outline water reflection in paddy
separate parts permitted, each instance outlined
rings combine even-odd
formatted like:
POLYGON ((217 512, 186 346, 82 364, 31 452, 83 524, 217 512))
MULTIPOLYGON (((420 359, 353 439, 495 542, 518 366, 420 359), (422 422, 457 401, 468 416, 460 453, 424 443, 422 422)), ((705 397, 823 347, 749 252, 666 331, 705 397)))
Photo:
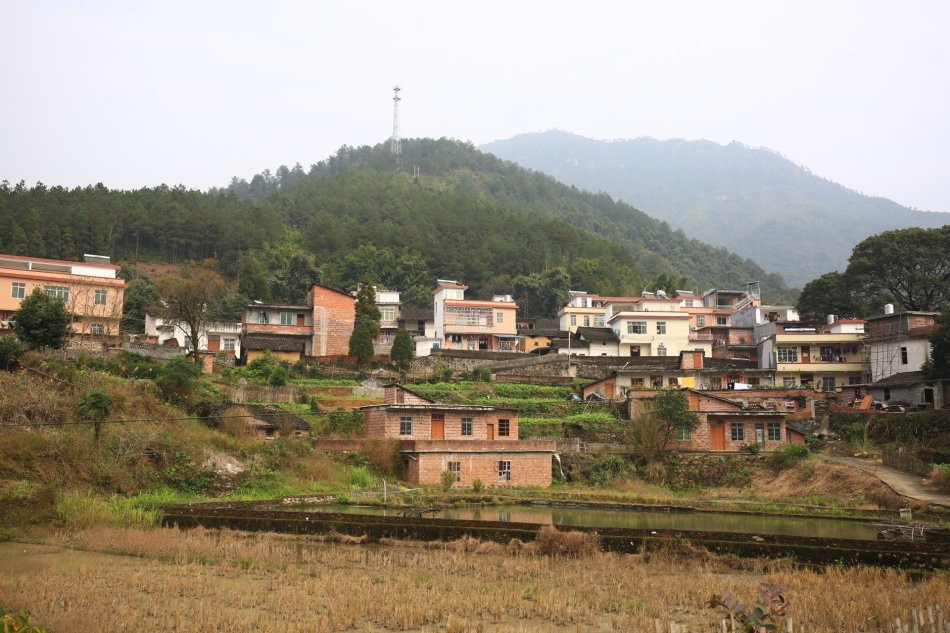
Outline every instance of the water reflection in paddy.
MULTIPOLYGON (((615 528, 728 532, 874 540, 879 529, 869 523, 837 519, 748 515, 710 512, 692 512, 580 507, 517 505, 507 505, 480 507, 449 508, 423 513, 424 518, 509 522, 615 528)), ((326 512, 383 516, 405 516, 406 510, 371 506, 335 505, 302 505, 283 507, 278 509, 311 512, 326 512)))

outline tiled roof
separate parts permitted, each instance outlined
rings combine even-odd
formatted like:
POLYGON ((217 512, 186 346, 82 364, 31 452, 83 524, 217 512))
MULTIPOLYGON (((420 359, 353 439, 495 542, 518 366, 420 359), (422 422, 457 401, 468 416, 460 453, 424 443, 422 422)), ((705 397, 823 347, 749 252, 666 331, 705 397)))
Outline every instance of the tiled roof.
POLYGON ((587 341, 619 342, 619 337, 613 329, 604 327, 603 328, 593 327, 578 327, 576 331, 578 338, 587 341))
POLYGON ((434 310, 431 308, 406 308, 400 310, 398 320, 401 321, 430 321, 434 320, 434 310))
POLYGON ((305 348, 305 343, 306 337, 302 337, 285 335, 286 336, 245 336, 241 346, 246 350, 294 351, 304 352, 305 348))
POLYGON ((913 371, 911 372, 900 372, 879 380, 871 384, 871 387, 891 387, 911 385, 927 380, 922 371, 913 371))

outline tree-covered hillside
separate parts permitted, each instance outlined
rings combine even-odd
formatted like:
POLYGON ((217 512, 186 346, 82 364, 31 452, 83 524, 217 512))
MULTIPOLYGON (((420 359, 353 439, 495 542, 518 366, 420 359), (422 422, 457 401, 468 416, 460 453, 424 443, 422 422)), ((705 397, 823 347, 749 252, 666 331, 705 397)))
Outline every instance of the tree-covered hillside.
POLYGON ((0 251, 74 260, 89 252, 109 255, 118 260, 183 262, 213 259, 221 272, 236 279, 243 297, 296 301, 307 282, 316 281, 351 289, 365 276, 404 292, 417 303, 427 302, 427 292, 436 277, 456 277, 471 285, 474 295, 527 287, 569 278, 571 287, 612 294, 638 292, 661 273, 686 275, 693 286, 737 286, 748 279, 765 280, 765 289, 778 293, 787 291, 780 279, 769 277, 752 262, 688 239, 626 205, 612 201, 608 196, 582 193, 452 140, 421 140, 404 142, 404 171, 396 173, 387 146, 347 148, 304 173, 300 167, 257 175, 249 184, 236 178, 228 189, 205 192, 165 186, 129 191, 111 190, 100 185, 69 190, 57 187, 0 184, 0 251), (423 175, 418 183, 407 173, 416 164, 423 175), (529 276, 547 272, 549 280, 529 276))
POLYGON ((797 286, 829 270, 843 270, 852 247, 865 238, 885 230, 912 226, 935 227, 950 223, 950 214, 915 211, 886 199, 866 196, 816 175, 773 152, 733 143, 725 147, 708 141, 660 140, 648 138, 609 142, 590 139, 559 131, 521 135, 482 146, 482 150, 550 175, 567 184, 613 195, 705 242, 730 249, 752 259, 797 286))

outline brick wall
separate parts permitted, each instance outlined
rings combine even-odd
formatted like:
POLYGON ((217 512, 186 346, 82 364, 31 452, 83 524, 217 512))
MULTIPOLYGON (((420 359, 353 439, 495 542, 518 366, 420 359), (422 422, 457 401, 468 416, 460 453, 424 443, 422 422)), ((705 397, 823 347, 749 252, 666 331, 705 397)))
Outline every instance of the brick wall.
POLYGON ((552 478, 552 454, 547 452, 537 453, 505 452, 493 452, 467 453, 420 453, 415 455, 419 461, 410 459, 405 474, 406 479, 413 483, 428 485, 441 483, 441 472, 448 469, 448 462, 460 462, 460 481, 454 484, 455 487, 471 487, 475 480, 479 478, 485 487, 506 486, 550 486, 552 478), (499 481, 498 461, 510 461, 511 481, 499 481))
POLYGON ((731 418, 727 416, 719 416, 707 417, 706 413, 701 413, 699 426, 692 432, 689 441, 672 440, 667 448, 674 451, 710 451, 710 424, 723 425, 725 440, 723 451, 741 451, 746 445, 756 443, 755 426, 757 422, 763 425, 764 443, 764 451, 774 450, 786 443, 787 437, 784 419, 772 416, 731 418), (768 439, 768 423, 777 423, 781 425, 781 439, 777 441, 768 439), (731 427, 732 423, 742 424, 744 435, 742 440, 732 440, 731 427))
POLYGON ((349 353, 349 340, 353 332, 355 316, 355 299, 349 295, 318 285, 314 285, 311 290, 311 295, 310 299, 313 307, 313 329, 312 352, 314 356, 340 355, 349 353))
POLYGON ((430 401, 397 385, 384 387, 384 401, 388 404, 430 404, 430 401))
POLYGON ((487 440, 487 424, 494 424, 494 440, 499 441, 511 441, 518 440, 518 414, 514 411, 476 411, 425 409, 426 410, 372 408, 364 410, 364 427, 366 436, 380 436, 393 437, 410 440, 427 440, 431 439, 433 413, 444 415, 444 439, 464 441, 487 440), (403 416, 412 417, 412 434, 408 436, 400 435, 400 421, 403 416), (463 417, 472 417, 472 436, 461 436, 461 422, 463 417), (499 423, 500 419, 507 419, 509 423, 509 435, 504 437, 499 434, 499 423))

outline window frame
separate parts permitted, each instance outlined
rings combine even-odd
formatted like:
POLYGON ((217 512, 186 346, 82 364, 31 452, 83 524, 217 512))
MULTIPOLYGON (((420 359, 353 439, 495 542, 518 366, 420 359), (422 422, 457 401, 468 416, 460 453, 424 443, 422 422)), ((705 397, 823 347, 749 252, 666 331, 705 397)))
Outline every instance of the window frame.
POLYGON ((497 462, 498 472, 498 481, 511 481, 511 460, 500 460, 497 462))
POLYGON ((22 282, 13 282, 11 289, 11 298, 16 299, 24 299, 26 294, 26 283, 22 282))
POLYGON ((766 441, 773 441, 782 442, 782 425, 778 422, 768 422, 766 425, 766 441))
POLYGON ((692 430, 684 427, 682 428, 676 428, 674 437, 676 441, 690 441, 692 436, 692 430))
POLYGON ((782 363, 798 363, 798 347, 779 346, 776 348, 777 362, 782 363))
POLYGON ((236 346, 237 338, 222 338, 222 347, 223 351, 236 351, 236 346))
POLYGON ((796 378, 793 376, 784 376, 783 379, 783 388, 796 388, 796 378))
POLYGON ((837 388, 836 377, 834 376, 822 376, 822 391, 826 393, 836 392, 837 388), (831 389, 827 389, 830 383, 831 389))
POLYGON ((496 312, 495 315, 495 323, 503 323, 504 321, 504 313, 502 312, 496 312))
POLYGON ((403 437, 408 436, 412 436, 413 432, 413 421, 412 416, 400 416, 400 420, 399 435, 403 437))
POLYGON ((280 326, 290 326, 295 325, 296 321, 294 313, 281 311, 280 314, 280 326))
POLYGON ((667 349, 665 345, 666 344, 660 343, 657 347, 657 356, 666 356, 667 354, 667 349))
POLYGON ((699 314, 696 318, 697 328, 700 328, 705 327, 705 315, 704 315, 699 314))
POLYGON ((385 306, 380 308, 381 321, 391 321, 395 320, 395 306, 385 306))
POLYGON ((664 321, 656 321, 656 333, 659 335, 663 335, 667 334, 667 323, 664 321))
POLYGON ((91 323, 89 329, 90 335, 95 336, 103 336, 105 332, 104 324, 100 323, 91 323))
POLYGON ((70 295, 70 291, 68 287, 64 286, 45 286, 45 292, 48 297, 56 298, 61 300, 65 303, 69 302, 70 295))
POLYGON ((258 324, 262 324, 269 325, 269 316, 267 311, 262 310, 258 315, 258 324))
POLYGON ((833 362, 835 358, 833 346, 820 345, 819 348, 819 362, 833 362))
POLYGON ((473 418, 469 416, 461 417, 460 428, 460 436, 465 437, 472 437, 474 427, 473 422, 473 418))
POLYGON ((647 334, 647 321, 632 321, 627 321, 627 334, 634 335, 636 334, 643 335, 647 334))
POLYGON ((461 482, 461 461, 446 461, 446 470, 450 472, 454 472, 455 476, 455 482, 461 482))
POLYGON ((901 365, 907 365, 909 359, 908 348, 905 346, 900 346, 900 361, 901 365))
POLYGON ((736 442, 740 442, 745 441, 745 431, 744 433, 745 425, 743 422, 730 422, 730 435, 731 441, 736 442))
POLYGON ((717 326, 728 326, 728 318, 725 316, 718 316, 716 317, 717 321, 717 326))
POLYGON ((498 437, 510 437, 510 419, 498 419, 497 421, 498 437))
POLYGON ((107 305, 108 291, 103 289, 94 289, 94 305, 107 305))
POLYGON ((597 327, 605 327, 605 319, 604 315, 595 315, 594 320, 594 326, 597 327))

